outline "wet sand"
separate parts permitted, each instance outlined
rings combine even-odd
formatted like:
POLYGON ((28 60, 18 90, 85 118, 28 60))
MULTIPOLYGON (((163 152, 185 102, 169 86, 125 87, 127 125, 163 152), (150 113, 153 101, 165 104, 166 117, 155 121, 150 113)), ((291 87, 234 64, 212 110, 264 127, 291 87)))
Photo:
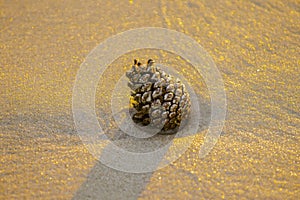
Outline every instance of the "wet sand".
MULTIPOLYGON (((28 1, 24 2, 14 1, 1 1, 0 58, 0 132, 1 146, 0 199, 149 199, 295 199, 300 196, 299 171, 300 160, 299 151, 300 110, 299 105, 300 73, 299 69, 300 35, 300 4, 297 0, 281 1, 197 1, 148 1, 143 3, 134 1, 64 1, 28 1), (177 161, 166 167, 152 173, 136 174, 122 173, 104 166, 89 153, 77 135, 72 116, 72 88, 80 65, 91 50, 110 36, 130 29, 149 26, 162 27, 182 32, 193 38, 203 46, 213 58, 223 78, 227 97, 227 115, 224 130, 214 149, 203 160, 198 157, 199 148, 204 141, 205 129, 201 130, 195 138, 191 147, 177 161)), ((133 52, 115 61, 106 75, 107 80, 100 80, 96 101, 98 116, 110 115, 105 103, 111 98, 108 94, 114 82, 114 77, 127 71, 121 66, 128 65, 135 56, 146 61, 150 55, 160 62, 180 65, 183 61, 167 53, 151 51, 133 52), (120 69, 117 73, 113 67, 120 69)), ((203 81, 192 81, 196 90, 203 98, 203 107, 209 107, 209 101, 203 81)), ((193 73, 189 70, 181 73, 193 80, 193 73)), ((177 142, 184 142, 185 138, 180 138, 177 142)))

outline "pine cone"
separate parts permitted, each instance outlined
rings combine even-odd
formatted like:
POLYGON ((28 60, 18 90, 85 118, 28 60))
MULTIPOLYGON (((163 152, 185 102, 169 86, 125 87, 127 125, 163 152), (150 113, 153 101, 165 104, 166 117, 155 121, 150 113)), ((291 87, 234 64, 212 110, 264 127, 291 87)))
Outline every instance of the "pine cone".
POLYGON ((129 79, 128 85, 131 89, 131 115, 134 122, 143 125, 153 125, 157 127, 162 127, 160 133, 176 133, 182 121, 188 118, 191 104, 189 95, 183 83, 179 80, 161 70, 159 67, 156 67, 153 60, 149 59, 146 66, 135 60, 131 70, 126 73, 126 75, 129 79))

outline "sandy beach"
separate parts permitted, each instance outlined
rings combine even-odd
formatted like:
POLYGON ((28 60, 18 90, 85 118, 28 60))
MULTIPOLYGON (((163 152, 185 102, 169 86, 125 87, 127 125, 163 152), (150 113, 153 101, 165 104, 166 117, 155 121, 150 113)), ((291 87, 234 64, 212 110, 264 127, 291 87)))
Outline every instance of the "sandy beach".
MULTIPOLYGON (((299 67, 300 61, 300 4, 298 0, 198 1, 168 1, 164 0, 142 1, 98 1, 94 0, 40 1, 26 0, 28 1, 0 1, 0 52, 0 147, 1 151, 0 184, 0 199, 298 199, 300 195, 300 150, 299 146, 300 132, 300 71, 299 67), (227 103, 226 120, 221 136, 212 150, 205 158, 198 158, 199 150, 204 141, 211 113, 210 104, 210 96, 205 83, 185 60, 171 53, 153 49, 143 49, 123 55, 110 64, 103 77, 99 79, 95 102, 96 113, 100 124, 105 126, 105 121, 100 120, 111 118, 110 104, 112 92, 118 80, 130 67, 135 57, 145 62, 150 58, 178 70, 186 79, 197 95, 201 96, 201 129, 192 137, 176 138, 174 142, 180 145, 191 139, 192 143, 180 158, 161 169, 147 173, 128 173, 109 168, 92 155, 79 137, 73 120, 72 105, 73 89, 77 73, 85 59, 94 48, 108 38, 125 31, 143 27, 160 27, 181 32, 194 39, 207 51, 214 61, 223 79, 227 103)), ((156 146, 166 144, 174 138, 170 136, 158 136, 141 144, 147 149, 152 149, 156 146)), ((116 145, 134 148, 125 136, 115 139, 116 145)), ((115 134, 121 130, 112 129, 106 124, 109 136, 114 140, 115 134)))

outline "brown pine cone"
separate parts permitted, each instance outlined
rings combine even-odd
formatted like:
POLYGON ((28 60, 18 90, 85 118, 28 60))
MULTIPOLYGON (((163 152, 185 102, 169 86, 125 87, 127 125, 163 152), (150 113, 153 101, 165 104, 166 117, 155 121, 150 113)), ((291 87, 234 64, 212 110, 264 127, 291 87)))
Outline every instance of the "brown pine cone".
POLYGON ((135 60, 131 70, 126 73, 126 75, 129 79, 128 85, 131 89, 131 105, 132 109, 131 115, 134 122, 138 124, 146 125, 150 124, 161 128, 161 133, 176 133, 182 121, 186 119, 190 112, 190 108, 191 104, 189 95, 183 83, 179 80, 161 70, 159 67, 156 67, 153 60, 149 59, 146 66, 135 60))

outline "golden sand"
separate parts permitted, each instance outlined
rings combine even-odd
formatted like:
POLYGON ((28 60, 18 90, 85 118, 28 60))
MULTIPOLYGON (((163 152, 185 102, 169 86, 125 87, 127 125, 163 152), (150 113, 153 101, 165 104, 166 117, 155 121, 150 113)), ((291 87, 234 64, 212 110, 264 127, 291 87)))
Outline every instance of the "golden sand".
MULTIPOLYGON (((100 181, 92 177, 109 175, 96 170, 101 165, 86 149, 76 134, 72 118, 72 89, 79 66, 90 51, 108 37, 129 29, 152 26, 172 29, 189 35, 202 45, 212 56, 222 75, 227 96, 227 117, 223 133, 216 146, 205 159, 198 158, 199 145, 203 143, 204 132, 199 133, 188 151, 174 163, 145 177, 143 187, 137 191, 133 190, 139 187, 136 182, 124 183, 123 198, 138 197, 142 199, 296 199, 300 196, 299 168, 300 164, 299 139, 300 110, 299 106, 300 76, 299 66, 300 62, 300 4, 298 0, 234 1, 158 1, 154 0, 145 2, 137 1, 29 1, 0 1, 0 19, 1 23, 0 36, 0 86, 0 130, 1 148, 0 199, 62 199, 95 197, 101 185, 100 181), (89 190, 84 189, 90 181, 89 190)), ((150 56, 158 56, 153 52, 148 54, 133 52, 128 57, 124 56, 118 60, 119 66, 130 63, 135 56, 146 61, 150 56)), ((156 60, 178 63, 182 61, 167 53, 161 53, 156 60)), ((96 103, 100 108, 109 96, 100 92, 96 103)), ((99 80, 107 83, 107 91, 115 75, 113 70, 107 73, 107 81, 99 80)), ((103 186, 117 197, 117 188, 112 184, 103 186)), ((191 71, 184 72, 192 77, 191 71)), ((120 74, 125 72, 126 68, 121 69, 120 74)))

